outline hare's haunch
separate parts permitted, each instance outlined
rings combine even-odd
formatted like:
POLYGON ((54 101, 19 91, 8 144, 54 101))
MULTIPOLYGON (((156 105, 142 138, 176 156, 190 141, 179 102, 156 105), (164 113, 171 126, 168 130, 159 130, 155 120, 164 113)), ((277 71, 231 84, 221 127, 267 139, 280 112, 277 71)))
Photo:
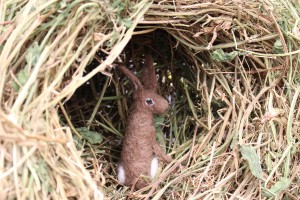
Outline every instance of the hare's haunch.
POLYGON ((161 114, 168 109, 168 104, 167 100, 157 94, 157 82, 152 58, 150 54, 146 54, 145 57, 146 67, 143 72, 140 83, 138 78, 128 69, 124 65, 120 65, 119 68, 128 78, 130 78, 135 85, 135 89, 131 111, 128 117, 122 149, 120 163, 118 167, 118 179, 120 183, 129 186, 134 186, 138 189, 144 187, 155 177, 158 167, 158 158, 167 162, 171 162, 172 158, 163 152, 156 140, 154 122, 153 123, 154 114, 161 114))

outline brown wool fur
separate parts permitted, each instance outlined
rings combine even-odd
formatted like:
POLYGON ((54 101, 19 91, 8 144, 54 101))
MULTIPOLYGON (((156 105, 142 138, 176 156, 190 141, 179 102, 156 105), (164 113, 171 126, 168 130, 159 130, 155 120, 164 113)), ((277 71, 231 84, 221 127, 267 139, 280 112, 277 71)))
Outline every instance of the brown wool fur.
POLYGON ((119 68, 128 78, 130 78, 135 85, 134 100, 127 121, 127 125, 123 142, 120 163, 124 170, 125 174, 125 185, 130 187, 133 186, 137 189, 147 186, 150 180, 140 176, 150 177, 151 162, 155 155, 159 159, 168 163, 172 161, 171 157, 163 152, 156 140, 156 134, 153 120, 154 118, 153 114, 161 114, 168 109, 168 103, 166 99, 157 94, 157 82, 152 58, 150 54, 146 54, 145 57, 146 67, 143 72, 140 83, 138 78, 129 70, 124 65, 120 65, 119 68), (146 103, 146 98, 150 98, 155 102, 151 106, 146 103))

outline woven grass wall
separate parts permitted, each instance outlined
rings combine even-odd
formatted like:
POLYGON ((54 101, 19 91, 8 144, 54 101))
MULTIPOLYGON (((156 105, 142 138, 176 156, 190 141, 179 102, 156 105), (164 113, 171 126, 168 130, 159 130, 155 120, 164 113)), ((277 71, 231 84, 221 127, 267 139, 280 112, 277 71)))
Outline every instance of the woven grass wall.
POLYGON ((246 1, 148 1, 38 0, 13 0, 0 3, 0 183, 0 199, 124 199, 128 198, 139 199, 300 199, 299 158, 299 100, 300 86, 299 49, 300 33, 299 2, 278 0, 246 1), (116 167, 130 103, 131 89, 130 83, 118 70, 117 62, 123 62, 138 73, 142 68, 144 48, 152 48, 159 82, 159 93, 169 98, 171 109, 164 115, 156 118, 159 142, 175 161, 162 167, 160 176, 149 186, 139 191, 118 185, 116 178, 116 167))

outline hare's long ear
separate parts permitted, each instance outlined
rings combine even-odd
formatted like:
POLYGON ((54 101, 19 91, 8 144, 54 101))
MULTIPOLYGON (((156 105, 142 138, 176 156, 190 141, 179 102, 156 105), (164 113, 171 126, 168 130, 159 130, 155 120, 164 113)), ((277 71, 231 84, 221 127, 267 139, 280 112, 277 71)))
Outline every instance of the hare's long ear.
POLYGON ((137 77, 123 64, 121 64, 118 66, 118 70, 119 68, 121 72, 122 70, 122 74, 123 73, 133 82, 135 86, 135 90, 139 91, 141 90, 142 92, 143 87, 141 83, 137 77))
POLYGON ((157 81, 156 76, 155 69, 153 65, 153 59, 150 53, 146 52, 145 55, 145 66, 146 64, 145 70, 144 68, 142 75, 142 79, 141 77, 143 87, 147 89, 156 91, 157 87, 157 81))

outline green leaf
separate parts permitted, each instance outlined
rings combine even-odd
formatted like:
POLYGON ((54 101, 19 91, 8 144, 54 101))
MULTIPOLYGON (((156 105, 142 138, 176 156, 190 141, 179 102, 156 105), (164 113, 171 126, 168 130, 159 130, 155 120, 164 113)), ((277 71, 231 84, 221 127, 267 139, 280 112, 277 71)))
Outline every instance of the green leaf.
POLYGON ((20 69, 20 71, 17 75, 18 80, 21 85, 24 85, 27 81, 29 77, 29 75, 27 71, 27 70, 22 69, 21 71, 20 69))
POLYGON ((156 116, 154 119, 154 121, 155 127, 159 126, 164 123, 165 119, 164 117, 160 116, 156 116))
POLYGON ((162 149, 166 154, 166 143, 163 131, 162 130, 162 126, 160 125, 164 124, 165 120, 165 118, 161 116, 156 116, 154 119, 154 123, 156 131, 156 139, 162 148, 162 149))
POLYGON ((12 83, 12 87, 15 92, 18 92, 20 88, 20 87, 14 80, 12 83))
POLYGON ((67 3, 66 0, 64 0, 59 3, 60 5, 60 9, 63 9, 67 7, 67 3))
POLYGON ((18 92, 20 90, 20 86, 21 87, 26 83, 29 78, 29 75, 27 70, 23 69, 19 71, 16 78, 17 78, 18 81, 16 82, 15 80, 12 84, 12 88, 14 89, 14 91, 18 92))
POLYGON ((264 188, 263 187, 263 191, 264 195, 268 197, 268 198, 275 197, 280 194, 283 190, 287 189, 291 183, 291 180, 289 178, 283 177, 282 177, 279 181, 274 184, 270 189, 264 188))
POLYGON ((109 41, 108 46, 111 47, 115 44, 118 39, 119 39, 120 35, 118 32, 114 31, 112 36, 110 40, 109 41))
POLYGON ((32 45, 27 49, 25 57, 26 63, 26 64, 25 68, 20 70, 17 75, 17 83, 15 80, 12 84, 12 89, 13 87, 14 91, 18 92, 22 86, 26 83, 29 78, 30 71, 33 65, 34 66, 36 64, 40 56, 41 52, 42 49, 38 43, 39 42, 34 41, 32 45))
POLYGON ((90 144, 100 144, 103 140, 103 138, 101 134, 100 133, 88 130, 86 127, 82 127, 80 128, 76 128, 76 130, 80 133, 83 138, 83 139, 87 140, 90 144))
POLYGON ((264 178, 263 177, 263 173, 260 162, 259 158, 254 148, 250 146, 248 146, 242 145, 240 148, 241 153, 244 159, 246 159, 248 163, 251 173, 256 177, 260 179, 264 178))
POLYGON ((126 28, 130 28, 132 25, 132 23, 130 19, 123 19, 123 24, 126 28))
POLYGON ((219 62, 228 62, 233 60, 238 54, 238 52, 237 51, 233 51, 229 53, 224 52, 223 49, 218 49, 212 52, 212 59, 219 62))
POLYGON ((277 39, 274 43, 272 52, 275 53, 279 54, 284 53, 283 47, 282 43, 280 39, 277 39))
POLYGON ((112 6, 114 10, 114 14, 115 13, 120 17, 121 17, 121 13, 127 8, 127 2, 125 2, 122 0, 115 0, 112 2, 112 6))
POLYGON ((75 145, 77 150, 82 150, 84 147, 84 141, 79 138, 76 134, 73 134, 73 138, 74 142, 75 145))
POLYGON ((36 64, 40 56, 42 49, 38 43, 39 42, 34 41, 32 45, 29 47, 25 56, 26 61, 27 65, 32 66, 36 64))
POLYGON ((159 136, 157 135, 162 135, 163 138, 163 135, 161 125, 164 124, 165 118, 161 116, 156 116, 154 119, 154 124, 156 131, 156 135, 159 136))
POLYGON ((124 10, 126 5, 122 0, 114 0, 112 4, 112 7, 116 9, 117 8, 122 9, 120 10, 124 10))

